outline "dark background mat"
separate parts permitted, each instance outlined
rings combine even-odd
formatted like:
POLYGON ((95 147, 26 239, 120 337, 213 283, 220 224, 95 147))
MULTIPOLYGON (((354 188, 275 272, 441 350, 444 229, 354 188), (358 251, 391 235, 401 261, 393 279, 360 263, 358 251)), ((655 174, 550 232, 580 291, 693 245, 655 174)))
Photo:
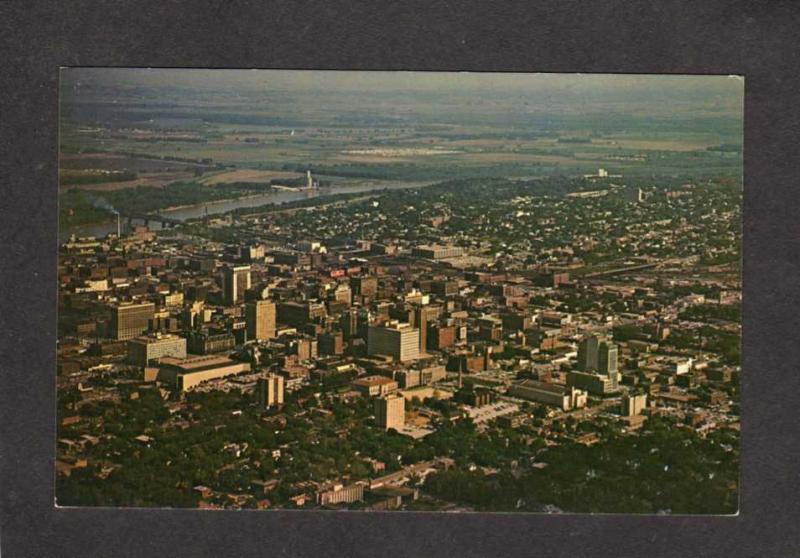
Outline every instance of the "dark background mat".
POLYGON ((781 1, 564 1, 511 3, 436 1, 427 2, 85 1, 53 2, 4 0, 0 4, 0 378, 0 550, 4 557, 95 556, 425 556, 718 557, 800 557, 800 422, 797 409, 800 386, 800 237, 798 71, 800 64, 800 3, 781 1), (54 396, 56 325, 58 67, 67 65, 110 66, 450 70, 728 74, 745 74, 744 317, 741 511, 738 517, 693 517, 312 512, 266 512, 79 509, 54 508, 54 396))

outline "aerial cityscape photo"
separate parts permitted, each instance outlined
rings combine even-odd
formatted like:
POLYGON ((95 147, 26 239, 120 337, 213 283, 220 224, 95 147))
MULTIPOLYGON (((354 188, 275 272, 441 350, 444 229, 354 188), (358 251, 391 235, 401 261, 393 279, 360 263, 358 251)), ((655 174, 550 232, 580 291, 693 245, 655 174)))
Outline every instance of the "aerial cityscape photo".
POLYGON ((56 501, 58 506, 560 513, 736 514, 739 507, 741 268, 744 80, 736 76, 95 68, 65 68, 61 70, 59 186, 56 501))

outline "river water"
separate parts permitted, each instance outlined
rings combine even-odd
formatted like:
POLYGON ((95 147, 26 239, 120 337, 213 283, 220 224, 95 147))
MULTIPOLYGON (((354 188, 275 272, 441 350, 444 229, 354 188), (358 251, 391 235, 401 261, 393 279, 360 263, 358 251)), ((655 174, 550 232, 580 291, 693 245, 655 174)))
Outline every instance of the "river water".
MULTIPOLYGON (((329 196, 333 194, 369 192, 386 189, 399 189, 425 187, 433 182, 377 182, 365 181, 357 183, 338 185, 332 188, 324 188, 312 191, 273 191, 263 194, 235 199, 204 203, 175 209, 156 211, 152 213, 180 220, 199 218, 203 216, 207 211, 209 215, 222 214, 240 208, 255 207, 271 203, 279 204, 311 198, 329 196)), ((72 234, 81 237, 93 236, 102 237, 111 232, 116 232, 116 221, 69 228, 59 231, 59 242, 66 242, 72 234)), ((159 230, 160 223, 150 223, 151 230, 159 230)), ((123 228, 128 220, 123 218, 123 228)))

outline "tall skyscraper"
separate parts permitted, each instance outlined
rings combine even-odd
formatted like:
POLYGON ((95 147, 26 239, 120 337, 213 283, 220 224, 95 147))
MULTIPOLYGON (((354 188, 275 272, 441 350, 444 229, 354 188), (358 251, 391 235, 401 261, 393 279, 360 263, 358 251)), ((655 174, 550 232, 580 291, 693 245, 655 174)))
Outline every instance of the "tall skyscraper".
POLYGON ((345 340, 348 341, 353 338, 358 336, 358 310, 354 308, 351 308, 341 314, 339 322, 345 340))
MULTIPOLYGON (((618 346, 604 337, 597 334, 590 334, 581 341, 579 345, 577 369, 583 372, 606 377, 608 391, 616 391, 619 383, 618 360, 618 346)), ((589 377, 585 381, 594 381, 589 377)))
POLYGON ((376 398, 374 404, 374 411, 377 425, 387 430, 391 429, 400 430, 405 425, 405 397, 395 394, 391 394, 383 397, 376 398))
POLYGON ((239 303, 244 300, 245 291, 250 288, 251 284, 250 269, 250 265, 242 266, 226 266, 222 270, 222 282, 223 296, 225 304, 231 306, 239 303))
POLYGON ((344 338, 341 331, 335 331, 331 332, 325 332, 320 335, 318 341, 318 348, 319 354, 326 355, 339 355, 343 353, 344 349, 344 338))
POLYGON ((618 362, 618 346, 605 339, 599 344, 598 351, 598 371, 600 374, 607 375, 611 381, 611 390, 617 390, 619 381, 618 362))
POLYGON ((597 368, 600 373, 609 375, 618 371, 618 346, 607 340, 605 340, 599 343, 597 360, 598 364, 597 368))
POLYGON ((579 342, 578 355, 578 367, 580 370, 587 371, 597 370, 598 366, 598 352, 600 341, 600 337, 595 334, 590 334, 579 342))
POLYGON ((258 405, 267 408, 282 405, 284 401, 285 385, 283 376, 271 374, 265 378, 261 378, 257 381, 256 388, 256 400, 258 405))
POLYGON ((358 295, 368 297, 375 297, 378 290, 378 279, 374 276, 354 276, 350 278, 350 285, 353 295, 358 295))
POLYGON ((247 333, 248 340, 268 340, 276 337, 276 307, 275 303, 268 300, 258 300, 249 302, 245 305, 245 314, 247 333))
POLYGON ((128 340, 136 337, 148 330, 148 322, 154 317, 155 311, 155 304, 149 303, 125 303, 111 307, 111 338, 118 340, 128 340))
POLYGON ((426 305, 417 306, 414 311, 414 327, 420 330, 419 339, 419 353, 425 353, 428 344, 427 339, 428 325, 434 322, 437 318, 439 314, 440 308, 436 306, 426 304, 426 305))

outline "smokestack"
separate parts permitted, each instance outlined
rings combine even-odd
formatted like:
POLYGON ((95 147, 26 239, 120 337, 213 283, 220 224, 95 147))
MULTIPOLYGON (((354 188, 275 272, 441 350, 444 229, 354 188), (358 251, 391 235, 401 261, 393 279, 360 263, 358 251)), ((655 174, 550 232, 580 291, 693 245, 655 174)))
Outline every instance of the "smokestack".
POLYGON ((117 236, 119 240, 121 237, 121 224, 120 215, 117 211, 117 236))

